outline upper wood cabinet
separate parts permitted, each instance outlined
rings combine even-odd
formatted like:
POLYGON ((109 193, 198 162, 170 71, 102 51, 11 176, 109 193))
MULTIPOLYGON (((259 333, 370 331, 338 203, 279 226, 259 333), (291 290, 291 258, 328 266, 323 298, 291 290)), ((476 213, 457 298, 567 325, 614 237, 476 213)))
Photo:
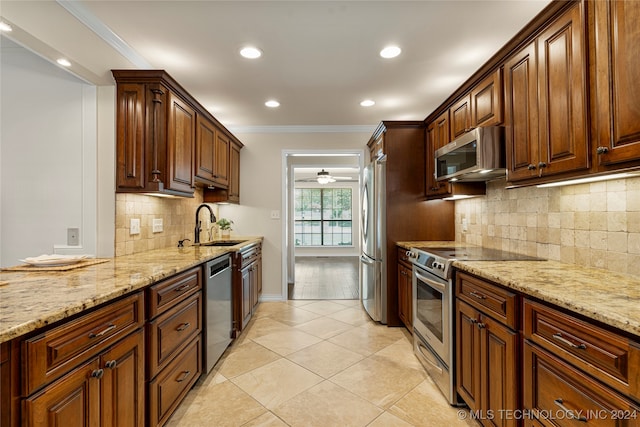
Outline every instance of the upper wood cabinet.
POLYGON ((640 28, 637 24, 640 20, 640 2, 632 1, 598 1, 587 3, 594 11, 589 14, 592 33, 590 42, 594 48, 590 49, 594 76, 592 84, 592 111, 594 163, 597 172, 637 166, 640 159, 640 73, 640 28))
MULTIPOLYGON (((205 188, 204 193, 204 201, 210 203, 222 202, 225 203, 240 203, 240 151, 243 146, 241 142, 234 138, 225 137, 218 139, 219 143, 219 149, 215 152, 219 152, 220 157, 226 154, 226 162, 224 166, 227 170, 226 175, 226 179, 227 185, 223 187, 218 185, 214 185, 215 188, 205 188)), ((222 176, 218 174, 218 180, 222 176)))
POLYGON ((197 185, 227 189, 229 185, 230 162, 230 144, 235 138, 185 90, 163 70, 112 70, 117 86, 117 131, 116 154, 117 158, 116 191, 165 194, 192 197, 197 185))
POLYGON ((470 113, 471 127, 489 126, 502 124, 503 120, 503 91, 502 68, 499 68, 483 80, 472 89, 470 95, 470 113))
POLYGON ((541 31, 533 41, 508 59, 504 65, 507 130, 506 135, 508 181, 514 182, 589 169, 590 164, 587 111, 586 45, 585 32, 584 7, 583 3, 576 3, 541 31))
POLYGON ((426 162, 425 166, 426 174, 426 194, 428 198, 441 197, 449 193, 449 187, 447 183, 437 181, 435 177, 435 151, 445 145, 450 141, 449 124, 449 110, 447 110, 432 122, 427 125, 426 136, 426 162))
POLYGON ((450 141, 455 139, 472 129, 471 118, 471 95, 468 94, 452 105, 449 110, 449 114, 451 122, 450 125, 450 138, 442 145, 444 145, 450 141))
POLYGON ((229 162, 230 173, 229 174, 229 202, 239 203, 240 197, 240 151, 242 147, 234 141, 233 141, 230 147, 229 162))

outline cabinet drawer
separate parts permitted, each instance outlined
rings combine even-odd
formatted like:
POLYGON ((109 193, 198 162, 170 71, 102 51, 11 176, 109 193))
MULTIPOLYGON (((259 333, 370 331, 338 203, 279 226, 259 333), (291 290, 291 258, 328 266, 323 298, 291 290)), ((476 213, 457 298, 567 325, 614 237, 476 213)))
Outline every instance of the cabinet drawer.
POLYGON ((147 289, 147 298, 149 317, 150 319, 170 308, 174 304, 201 289, 201 268, 197 267, 176 275, 152 286, 147 289))
POLYGON ((618 426, 635 427, 640 426, 640 407, 616 393, 611 389, 603 385, 528 341, 524 343, 524 408, 535 414, 548 414, 538 418, 543 425, 558 426, 590 425, 595 426, 618 426))
POLYGON ((201 332, 202 328, 201 322, 202 316, 202 293, 199 292, 158 317, 154 321, 147 323, 148 343, 148 367, 147 372, 148 378, 153 378, 174 355, 190 340, 201 332))
POLYGON ((488 315, 502 322, 513 329, 518 329, 518 325, 516 313, 518 300, 516 294, 493 284, 463 273, 458 273, 456 277, 456 295, 488 315))
POLYGON ((75 365, 79 364, 90 358, 129 333, 142 326, 144 322, 143 302, 142 291, 61 325, 23 342, 23 372, 24 376, 23 391, 26 396, 39 388, 73 369, 75 365))
POLYGON ((618 390, 640 400, 640 379, 638 371, 638 363, 640 359, 640 347, 632 345, 629 340, 614 333, 540 304, 525 300, 524 305, 524 331, 525 337, 618 390))
POLYGON ((261 245, 257 245, 252 247, 241 252, 240 255, 241 260, 240 261, 241 268, 245 267, 251 263, 261 255, 261 245))
POLYGON ((201 374, 202 361, 201 357, 202 353, 200 336, 198 336, 164 369, 160 373, 154 380, 149 383, 149 416, 150 426, 163 425, 201 374))
POLYGON ((407 255, 407 250, 403 248, 398 247, 397 250, 397 258, 398 262, 408 265, 411 269, 412 263, 408 256, 407 255))

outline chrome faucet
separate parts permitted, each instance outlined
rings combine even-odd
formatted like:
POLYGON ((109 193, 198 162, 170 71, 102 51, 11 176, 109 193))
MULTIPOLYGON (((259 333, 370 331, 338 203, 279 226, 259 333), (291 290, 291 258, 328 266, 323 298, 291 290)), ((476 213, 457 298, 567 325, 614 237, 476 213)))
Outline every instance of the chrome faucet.
POLYGON ((210 206, 206 204, 202 204, 196 209, 195 220, 195 224, 196 222, 195 229, 194 244, 200 243, 200 233, 202 229, 201 226, 201 222, 199 219, 199 215, 200 211, 203 207, 209 210, 210 214, 210 221, 212 225, 216 222, 216 218, 210 206))

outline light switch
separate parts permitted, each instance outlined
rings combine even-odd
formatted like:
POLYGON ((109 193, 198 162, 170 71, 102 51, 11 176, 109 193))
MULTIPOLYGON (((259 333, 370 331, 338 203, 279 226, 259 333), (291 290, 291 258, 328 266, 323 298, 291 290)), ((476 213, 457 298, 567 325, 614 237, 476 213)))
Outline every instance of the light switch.
POLYGON ((280 211, 278 210, 272 210, 270 216, 271 219, 280 219, 280 211))
POLYGON ((140 218, 130 219, 130 235, 135 235, 140 234, 140 218))

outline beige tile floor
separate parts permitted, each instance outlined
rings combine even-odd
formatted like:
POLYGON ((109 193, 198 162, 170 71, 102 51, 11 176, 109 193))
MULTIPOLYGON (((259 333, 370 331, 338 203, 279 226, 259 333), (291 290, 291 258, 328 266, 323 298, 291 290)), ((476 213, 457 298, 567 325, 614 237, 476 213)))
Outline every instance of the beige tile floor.
POLYGON ((213 370, 192 389, 167 425, 172 426, 370 426, 375 427, 408 426, 476 426, 457 414, 460 409, 451 407, 426 375, 413 353, 410 334, 403 328, 390 328, 372 322, 356 300, 291 300, 287 302, 262 302, 249 326, 227 350, 213 370))

